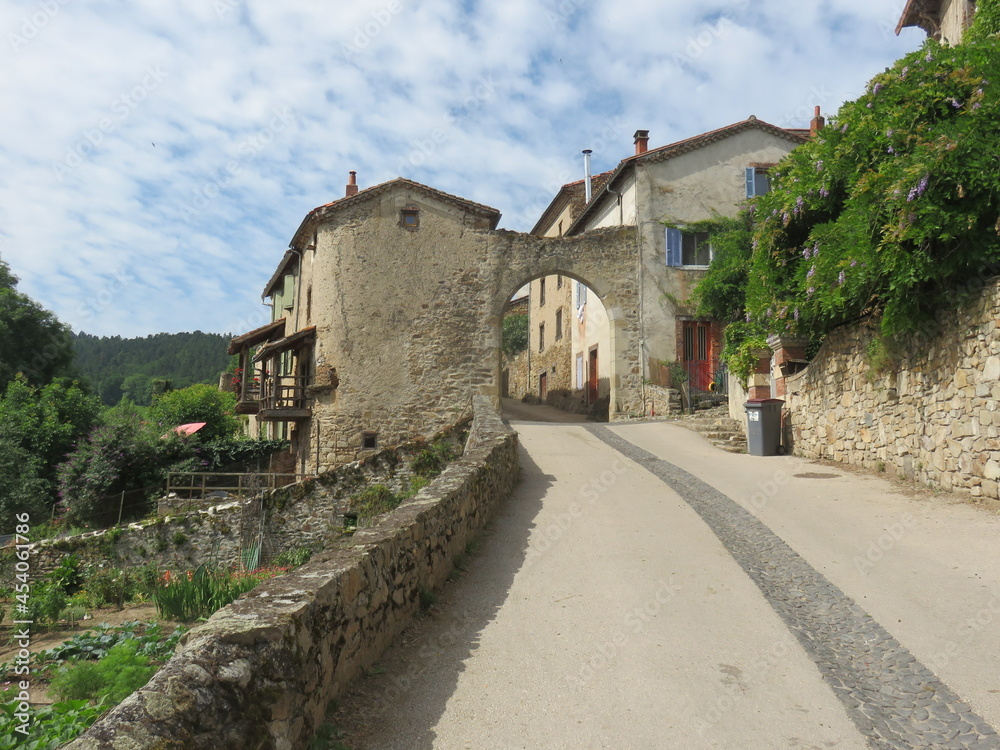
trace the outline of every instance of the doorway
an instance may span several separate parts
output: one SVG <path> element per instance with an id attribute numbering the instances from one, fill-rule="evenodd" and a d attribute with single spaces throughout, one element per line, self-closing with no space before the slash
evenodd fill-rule
<path id="1" fill-rule="evenodd" d="M 587 390 L 588 396 L 588 404 L 593 404 L 598 400 L 599 392 L 598 347 L 596 346 L 589 350 L 588 371 L 588 386 Z"/>

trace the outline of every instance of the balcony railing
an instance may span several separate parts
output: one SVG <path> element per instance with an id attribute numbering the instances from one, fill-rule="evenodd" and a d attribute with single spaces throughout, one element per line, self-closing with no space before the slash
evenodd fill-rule
<path id="1" fill-rule="evenodd" d="M 263 383 L 263 393 L 260 399 L 258 418 L 264 420 L 277 420 L 304 419 L 312 416 L 312 400 L 307 397 L 306 390 L 308 379 L 304 377 L 287 375 L 275 375 L 265 379 Z"/>

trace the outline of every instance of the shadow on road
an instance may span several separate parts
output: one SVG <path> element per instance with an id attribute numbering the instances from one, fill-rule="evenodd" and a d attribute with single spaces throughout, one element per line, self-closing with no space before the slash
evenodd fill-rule
<path id="1" fill-rule="evenodd" d="M 506 600 L 514 579 L 526 560 L 530 533 L 554 477 L 543 473 L 522 447 L 520 451 L 521 481 L 478 540 L 474 552 L 456 568 L 455 577 L 445 587 L 427 613 L 406 630 L 373 670 L 354 685 L 349 693 L 339 701 L 331 720 L 343 734 L 337 739 L 353 750 L 432 750 L 437 735 L 434 730 L 458 684 L 468 658 L 478 649 L 481 632 L 494 618 Z"/>

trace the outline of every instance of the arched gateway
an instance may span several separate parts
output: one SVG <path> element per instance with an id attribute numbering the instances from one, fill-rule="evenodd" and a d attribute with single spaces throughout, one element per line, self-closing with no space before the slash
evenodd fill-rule
<path id="1" fill-rule="evenodd" d="M 354 192 L 307 215 L 263 295 L 274 300 L 272 323 L 234 339 L 229 352 L 242 355 L 239 409 L 257 421 L 270 423 L 272 434 L 290 438 L 300 471 L 323 471 L 382 447 L 434 434 L 468 414 L 472 393 L 488 394 L 499 404 L 500 330 L 505 305 L 521 284 L 555 272 L 583 282 L 603 301 L 611 321 L 611 419 L 642 413 L 639 316 L 634 227 L 604 229 L 568 238 L 547 238 L 496 229 L 499 211 L 405 179 L 397 179 L 366 190 Z"/>
<path id="2" fill-rule="evenodd" d="M 809 130 L 775 127 L 755 117 L 651 150 L 646 130 L 635 131 L 635 152 L 610 172 L 564 186 L 531 235 L 496 230 L 500 211 L 401 178 L 359 192 L 353 172 L 344 198 L 309 212 L 263 293 L 274 301 L 270 324 L 233 340 L 230 352 L 241 354 L 240 410 L 269 425 L 271 435 L 290 438 L 300 472 L 319 472 L 383 447 L 430 435 L 468 415 L 472 394 L 484 393 L 499 401 L 501 324 L 504 307 L 519 286 L 532 279 L 557 274 L 580 280 L 599 296 L 610 318 L 609 357 L 601 356 L 600 378 L 609 377 L 611 420 L 645 413 L 643 375 L 660 386 L 673 379 L 666 362 L 679 364 L 692 387 L 703 389 L 713 380 L 721 342 L 719 324 L 698 317 L 685 303 L 712 260 L 710 236 L 702 224 L 720 216 L 734 216 L 741 202 L 769 189 L 768 169 L 824 125 L 818 111 Z"/>

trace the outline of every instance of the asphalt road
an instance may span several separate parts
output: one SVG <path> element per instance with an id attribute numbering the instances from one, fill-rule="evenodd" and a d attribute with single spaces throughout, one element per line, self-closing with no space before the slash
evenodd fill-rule
<path id="1" fill-rule="evenodd" d="M 481 540 L 465 571 L 443 592 L 432 609 L 340 705 L 336 720 L 353 750 L 485 748 L 888 748 L 873 741 L 822 673 L 808 639 L 794 633 L 722 541 L 684 498 L 644 466 L 603 442 L 587 424 L 545 422 L 552 414 L 518 404 L 514 424 L 522 443 L 522 483 Z M 887 482 L 792 457 L 763 458 L 723 453 L 692 432 L 662 422 L 611 425 L 610 432 L 694 475 L 747 510 L 833 586 L 858 605 L 993 727 L 1000 726 L 1000 516 L 944 497 L 906 494 Z M 867 645 L 846 642 L 837 648 L 867 650 Z M 955 747 L 997 747 L 983 740 Z"/>

